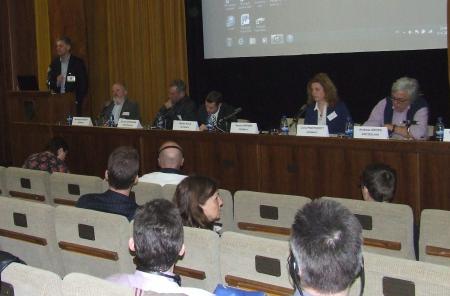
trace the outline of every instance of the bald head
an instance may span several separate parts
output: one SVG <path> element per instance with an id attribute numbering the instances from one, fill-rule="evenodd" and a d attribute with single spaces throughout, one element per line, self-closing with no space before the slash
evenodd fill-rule
<path id="1" fill-rule="evenodd" d="M 183 154 L 181 146 L 177 142 L 169 141 L 162 144 L 159 149 L 159 156 L 158 161 L 160 168 L 165 168 L 180 169 L 184 162 Z"/>

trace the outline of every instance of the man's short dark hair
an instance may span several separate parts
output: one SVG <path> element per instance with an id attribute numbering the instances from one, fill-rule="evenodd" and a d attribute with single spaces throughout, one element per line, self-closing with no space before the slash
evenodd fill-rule
<path id="1" fill-rule="evenodd" d="M 67 45 L 72 46 L 72 42 L 70 38 L 66 36 L 61 36 L 61 37 L 57 39 L 57 41 L 61 41 L 63 42 Z"/>
<path id="2" fill-rule="evenodd" d="M 223 100 L 223 94 L 217 91 L 212 91 L 206 96 L 205 101 L 209 103 L 216 103 L 216 105 L 221 104 Z"/>
<path id="3" fill-rule="evenodd" d="M 307 204 L 297 212 L 292 228 L 290 243 L 292 253 L 299 268 L 301 276 L 300 285 L 304 288 L 308 287 L 325 294 L 341 292 L 347 289 L 359 273 L 362 265 L 362 229 L 360 223 L 352 213 L 342 205 L 335 201 L 318 199 Z"/>
<path id="4" fill-rule="evenodd" d="M 169 87 L 176 87 L 179 93 L 180 92 L 185 92 L 186 90 L 186 85 L 184 81 L 180 79 L 176 79 L 170 82 Z"/>
<path id="5" fill-rule="evenodd" d="M 394 169 L 387 165 L 379 163 L 375 163 L 367 166 L 364 170 L 361 177 L 361 185 L 366 187 L 370 195 L 375 201 L 382 202 L 388 202 L 392 201 L 395 193 L 396 185 L 396 173 Z"/>
<path id="6" fill-rule="evenodd" d="M 57 155 L 57 151 L 61 148 L 62 148 L 64 152 L 67 152 L 69 149 L 68 145 L 64 139 L 60 137 L 53 137 L 49 142 L 47 145 L 46 150 L 51 152 L 55 155 Z"/>
<path id="7" fill-rule="evenodd" d="M 135 262 L 138 270 L 149 272 L 164 272 L 170 269 L 176 262 L 183 244 L 184 236 L 182 221 L 178 210 L 173 203 L 164 199 L 155 199 L 139 207 L 136 211 L 134 219 L 133 234 L 136 255 Z"/>
<path id="8" fill-rule="evenodd" d="M 108 185 L 116 189 L 127 189 L 131 188 L 134 183 L 139 170 L 139 155 L 136 149 L 129 147 L 122 146 L 115 149 L 110 155 L 108 159 Z"/>

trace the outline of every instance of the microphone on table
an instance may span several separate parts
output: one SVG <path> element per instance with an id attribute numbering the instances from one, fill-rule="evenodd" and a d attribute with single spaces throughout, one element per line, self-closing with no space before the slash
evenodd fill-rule
<path id="1" fill-rule="evenodd" d="M 303 104 L 300 108 L 296 115 L 295 116 L 291 124 L 291 126 L 298 123 L 299 118 L 305 113 L 307 106 L 307 104 Z"/>
<path id="2" fill-rule="evenodd" d="M 225 121 L 227 121 L 233 117 L 235 116 L 242 111 L 242 108 L 240 107 L 238 108 L 236 108 L 233 112 L 226 116 L 218 120 L 217 124 L 219 124 Z"/>

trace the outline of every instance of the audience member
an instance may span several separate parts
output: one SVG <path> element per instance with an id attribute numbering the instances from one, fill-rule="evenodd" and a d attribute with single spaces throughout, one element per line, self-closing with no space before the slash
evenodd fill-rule
<path id="1" fill-rule="evenodd" d="M 88 81 L 86 68 L 83 60 L 71 54 L 72 42 L 68 37 L 61 37 L 56 42 L 56 50 L 58 57 L 52 61 L 49 67 L 47 80 L 49 88 L 53 91 L 57 93 L 75 92 L 77 108 L 77 114 L 81 115 L 83 100 L 87 94 L 88 88 Z"/>
<path id="2" fill-rule="evenodd" d="M 290 241 L 291 255 L 289 261 L 289 271 L 297 291 L 294 295 L 329 296 L 336 295 L 343 296 L 348 295 L 350 287 L 357 277 L 361 275 L 361 295 L 363 294 L 364 284 L 364 273 L 362 248 L 363 242 L 361 225 L 355 216 L 346 208 L 337 202 L 323 199 L 317 199 L 307 204 L 297 212 L 292 228 Z"/>
<path id="3" fill-rule="evenodd" d="M 139 180 L 141 182 L 146 182 L 159 184 L 163 186 L 167 184 L 172 184 L 176 185 L 180 183 L 186 176 L 181 171 L 184 161 L 183 155 L 183 151 L 181 147 L 178 143 L 171 141 L 167 141 L 162 144 L 159 149 L 158 158 L 159 171 L 150 173 L 142 176 Z"/>
<path id="4" fill-rule="evenodd" d="M 174 202 L 179 209 L 183 221 L 183 225 L 191 227 L 201 228 L 214 230 L 217 232 L 219 231 L 214 223 L 220 219 L 220 209 L 223 204 L 222 198 L 220 197 L 217 184 L 210 178 L 202 176 L 190 176 L 181 181 L 179 184 L 174 195 Z"/>
<path id="5" fill-rule="evenodd" d="M 35 153 L 29 156 L 25 161 L 22 168 L 38 170 L 47 171 L 51 173 L 55 172 L 68 173 L 68 168 L 65 162 L 68 152 L 68 146 L 64 139 L 57 137 L 53 137 L 49 142 L 44 151 L 39 153 Z"/>
<path id="6" fill-rule="evenodd" d="M 378 163 L 368 165 L 364 170 L 361 177 L 361 187 L 363 199 L 367 201 L 388 202 L 392 201 L 395 193 L 396 185 L 396 172 L 392 168 L 387 165 Z"/>
<path id="7" fill-rule="evenodd" d="M 225 120 L 225 118 L 232 114 L 234 112 L 234 108 L 223 101 L 223 95 L 219 92 L 215 91 L 211 91 L 207 96 L 203 105 L 199 107 L 198 116 L 198 120 L 200 125 L 199 129 L 202 131 L 209 130 L 207 125 L 211 125 L 212 129 L 218 128 L 223 131 L 229 131 L 230 126 L 229 123 L 232 122 L 236 122 L 237 120 L 236 116 L 232 116 L 232 117 Z"/>
<path id="8" fill-rule="evenodd" d="M 329 133 L 334 134 L 345 133 L 345 126 L 348 118 L 351 117 L 346 105 L 341 101 L 339 99 L 336 87 L 332 81 L 326 73 L 318 73 L 308 82 L 307 89 L 308 98 L 304 124 L 311 125 L 328 125 Z"/>
<path id="9" fill-rule="evenodd" d="M 174 80 L 169 84 L 168 95 L 168 99 L 158 112 L 154 121 L 154 125 L 158 127 L 168 129 L 172 129 L 174 119 L 175 120 L 196 121 L 196 106 L 193 100 L 190 99 L 186 94 L 186 86 L 184 80 Z M 158 121 L 163 121 L 163 126 L 158 126 L 161 125 Z"/>
<path id="10" fill-rule="evenodd" d="M 117 125 L 119 118 L 131 119 L 136 120 L 140 120 L 139 107 L 137 103 L 132 101 L 127 97 L 128 93 L 126 88 L 123 83 L 115 82 L 112 87 L 112 99 L 106 107 L 101 111 L 100 117 L 104 120 L 109 120 L 112 114 L 114 120 L 114 124 Z"/>
<path id="11" fill-rule="evenodd" d="M 403 139 L 428 139 L 428 104 L 420 92 L 419 84 L 417 80 L 409 77 L 401 77 L 394 82 L 391 88 L 391 95 L 379 101 L 372 111 L 369 118 L 364 124 L 366 126 L 385 126 L 391 132 L 393 137 Z"/>
<path id="12" fill-rule="evenodd" d="M 108 167 L 105 173 L 105 178 L 108 182 L 109 188 L 105 193 L 97 193 L 87 194 L 80 197 L 76 205 L 77 207 L 95 210 L 103 212 L 118 214 L 126 217 L 130 221 L 133 219 L 137 204 L 130 196 L 131 188 L 138 182 L 139 160 L 138 152 L 133 148 L 124 146 L 115 149 L 110 155 L 108 161 Z"/>
<path id="13" fill-rule="evenodd" d="M 161 293 L 180 293 L 199 296 L 204 295 L 213 295 L 205 291 L 194 288 L 181 287 L 181 280 L 179 276 L 173 273 L 174 266 L 178 258 L 184 255 L 185 250 L 184 241 L 183 223 L 178 210 L 170 201 L 162 199 L 156 199 L 141 206 L 137 209 L 133 225 L 133 236 L 129 241 L 129 247 L 131 251 L 135 253 L 135 258 L 136 270 L 134 274 L 120 274 L 111 276 L 107 280 L 117 283 L 124 286 L 135 288 L 135 292 L 150 291 Z"/>

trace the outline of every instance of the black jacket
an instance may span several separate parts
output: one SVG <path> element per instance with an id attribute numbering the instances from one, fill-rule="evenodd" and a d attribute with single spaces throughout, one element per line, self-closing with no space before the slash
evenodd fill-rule
<path id="1" fill-rule="evenodd" d="M 222 103 L 218 114 L 217 122 L 217 126 L 221 129 L 225 131 L 229 131 L 230 127 L 230 122 L 236 122 L 237 120 L 236 116 L 234 116 L 225 121 L 226 120 L 221 120 L 225 117 L 231 114 L 235 109 L 235 108 L 225 103 Z M 201 105 L 198 111 L 198 119 L 199 125 L 204 124 L 206 125 L 208 120 L 208 114 L 206 110 L 205 105 Z"/>
<path id="2" fill-rule="evenodd" d="M 161 115 L 166 121 L 166 129 L 172 129 L 173 123 L 174 120 L 195 121 L 197 120 L 196 105 L 194 101 L 187 96 L 183 98 L 170 108 L 168 109 L 163 105 L 160 109 L 154 121 L 155 126 L 158 119 Z"/>
<path id="3" fill-rule="evenodd" d="M 140 120 L 140 118 L 139 107 L 137 103 L 132 101 L 127 98 L 126 98 L 123 104 L 120 114 L 120 118 L 131 119 L 136 120 Z M 103 109 L 100 115 L 100 119 L 101 118 L 108 120 L 114 107 L 114 102 L 112 101 L 111 100 L 110 104 Z"/>

